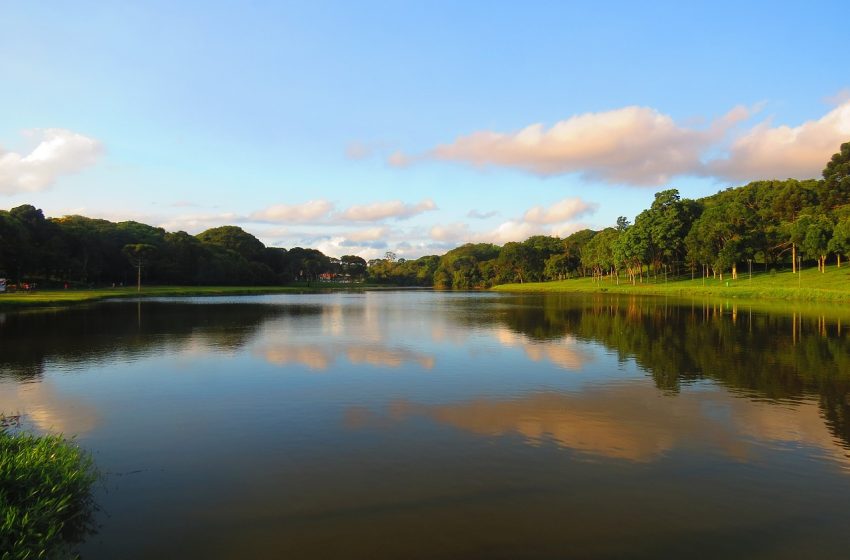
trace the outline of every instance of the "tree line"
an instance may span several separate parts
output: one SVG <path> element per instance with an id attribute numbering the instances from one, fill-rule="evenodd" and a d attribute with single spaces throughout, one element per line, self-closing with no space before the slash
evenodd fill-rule
<path id="1" fill-rule="evenodd" d="M 826 165 L 821 179 L 756 181 L 699 199 L 683 199 L 675 188 L 656 193 L 651 207 L 638 214 L 632 223 L 624 216 L 602 231 L 582 230 L 564 238 L 538 235 L 521 242 L 464 244 L 443 254 L 405 260 L 387 252 L 386 258 L 367 261 L 357 256 L 330 257 L 315 249 L 266 247 L 260 240 L 236 226 L 215 227 L 194 236 L 182 231 L 174 232 L 132 221 L 116 223 L 79 216 L 46 219 L 41 211 L 28 204 L 0 213 L 0 274 L 12 282 L 31 281 L 93 285 L 134 282 L 140 270 L 148 283 L 191 285 L 266 285 L 334 278 L 395 285 L 460 289 L 483 288 L 505 283 L 556 280 L 590 276 L 634 283 L 665 277 L 707 276 L 736 278 L 741 267 L 790 268 L 795 271 L 801 262 L 816 264 L 822 271 L 833 258 L 837 266 L 850 257 L 850 143 L 845 143 Z"/>
<path id="2" fill-rule="evenodd" d="M 850 143 L 845 143 L 827 164 L 821 180 L 763 180 L 728 189 L 700 199 L 683 199 L 675 188 L 656 193 L 652 205 L 637 215 L 633 223 L 621 216 L 614 226 L 598 231 L 584 229 L 565 238 L 534 236 L 523 242 L 510 242 L 501 247 L 484 243 L 463 245 L 439 257 L 424 257 L 415 261 L 395 262 L 384 260 L 370 265 L 370 275 L 378 282 L 429 285 L 441 288 L 465 289 L 517 282 L 559 280 L 580 276 L 607 277 L 617 281 L 640 283 L 664 277 L 692 277 L 736 278 L 742 267 L 790 268 L 795 272 L 800 263 L 815 264 L 823 271 L 832 258 L 837 266 L 850 257 Z"/>
<path id="3" fill-rule="evenodd" d="M 332 259 L 315 249 L 297 247 L 289 249 L 265 246 L 260 240 L 236 226 L 215 227 L 194 236 L 182 231 L 174 232 L 132 221 L 114 222 L 75 215 L 58 218 L 45 218 L 43 212 L 30 205 L 22 205 L 7 211 L 0 211 L 0 275 L 12 283 L 38 282 L 44 285 L 66 284 L 88 286 L 134 284 L 140 269 L 147 283 L 190 285 L 270 285 L 300 281 L 315 281 L 323 274 L 331 273 L 354 280 L 362 279 L 366 273 L 367 262 L 354 254 Z"/>

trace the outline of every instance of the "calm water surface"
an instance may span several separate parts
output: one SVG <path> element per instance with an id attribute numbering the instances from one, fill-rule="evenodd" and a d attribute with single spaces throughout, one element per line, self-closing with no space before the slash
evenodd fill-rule
<path id="1" fill-rule="evenodd" d="M 653 299 L 410 292 L 368 292 L 354 294 L 294 295 L 104 303 L 84 308 L 0 315 L 0 411 L 22 413 L 24 429 L 75 434 L 106 475 L 97 492 L 99 531 L 80 547 L 84 559 L 143 558 L 611 558 L 638 557 L 847 558 L 850 542 L 850 330 L 836 318 L 763 313 L 738 306 Z"/>

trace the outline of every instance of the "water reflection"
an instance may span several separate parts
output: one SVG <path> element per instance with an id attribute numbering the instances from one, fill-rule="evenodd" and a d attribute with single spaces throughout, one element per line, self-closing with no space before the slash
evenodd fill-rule
<path id="1" fill-rule="evenodd" d="M 846 551 L 850 478 L 850 340 L 842 314 L 778 313 L 736 305 L 609 297 L 520 296 L 417 292 L 272 296 L 172 302 L 111 303 L 61 311 L 7 314 L 0 324 L 0 411 L 22 414 L 23 428 L 77 434 L 107 475 L 101 533 L 84 549 L 84 558 L 219 557 L 471 558 L 476 557 L 688 557 L 697 543 L 710 556 L 827 556 Z"/>
<path id="2" fill-rule="evenodd" d="M 581 347 L 576 338 L 572 336 L 565 336 L 560 338 L 541 341 L 536 341 L 525 335 L 506 328 L 496 328 L 493 333 L 497 341 L 504 346 L 522 348 L 526 355 L 531 361 L 538 362 L 544 359 L 566 370 L 579 370 L 587 363 L 594 359 L 586 349 Z"/>
<path id="3" fill-rule="evenodd" d="M 323 344 L 291 344 L 275 343 L 261 344 L 255 347 L 254 351 L 269 363 L 281 366 L 296 364 L 304 365 L 313 370 L 326 370 L 335 364 L 338 358 L 345 357 L 351 364 L 366 364 L 374 366 L 390 368 L 400 368 L 409 364 L 416 364 L 425 369 L 433 369 L 435 362 L 434 356 L 404 348 L 386 347 L 376 343 L 366 344 L 338 344 L 331 342 Z"/>
<path id="4" fill-rule="evenodd" d="M 809 395 L 817 395 L 821 414 L 832 433 L 846 445 L 850 445 L 850 337 L 841 317 L 830 319 L 820 315 L 762 313 L 739 305 L 697 302 L 673 304 L 657 299 L 600 297 L 585 298 L 545 297 L 516 297 L 512 305 L 501 307 L 496 314 L 476 317 L 476 322 L 487 321 L 497 330 L 504 327 L 547 346 L 564 337 L 601 344 L 616 354 L 620 361 L 632 360 L 652 378 L 656 387 L 664 392 L 678 393 L 683 385 L 700 380 L 710 380 L 753 397 L 781 400 L 799 399 Z"/>
<path id="5" fill-rule="evenodd" d="M 408 421 L 416 417 L 426 417 L 436 422 L 486 437 L 519 435 L 530 445 L 539 445 L 549 442 L 591 455 L 640 462 L 653 461 L 676 449 L 696 447 L 725 455 L 736 460 L 754 460 L 762 447 L 776 449 L 791 445 L 807 446 L 837 461 L 850 472 L 850 455 L 840 447 L 823 422 L 817 404 L 812 402 L 788 403 L 781 406 L 766 402 L 753 402 L 731 396 L 723 390 L 707 388 L 673 397 L 663 395 L 645 384 L 635 382 L 587 388 L 577 393 L 538 393 L 510 399 L 477 399 L 448 404 L 421 404 L 408 401 L 392 401 L 384 413 L 353 406 L 345 416 L 349 428 L 362 429 Z"/>
<path id="6" fill-rule="evenodd" d="M 38 430 L 68 434 L 83 435 L 95 428 L 99 422 L 97 407 L 80 398 L 64 394 L 54 383 L 48 381 L 40 383 L 12 384 L 0 384 L 0 413 L 13 414 L 25 412 L 27 421 L 33 424 Z"/>
<path id="7" fill-rule="evenodd" d="M 143 302 L 140 306 L 135 303 L 109 303 L 87 307 L 7 314 L 7 319 L 0 324 L 0 378 L 35 379 L 42 377 L 48 363 L 55 363 L 65 367 L 84 366 L 94 363 L 127 362 L 170 351 L 201 352 L 238 350 L 252 339 L 263 323 L 282 316 L 303 317 L 321 314 L 321 307 L 306 305 L 265 305 L 249 303 L 209 304 Z"/>

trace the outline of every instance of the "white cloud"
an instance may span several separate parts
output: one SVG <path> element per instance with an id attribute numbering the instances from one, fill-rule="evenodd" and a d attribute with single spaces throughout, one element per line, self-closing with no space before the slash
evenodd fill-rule
<path id="1" fill-rule="evenodd" d="M 343 255 L 351 254 L 359 256 L 367 260 L 377 258 L 382 258 L 388 249 L 389 243 L 379 241 L 353 241 L 348 239 L 342 235 L 333 236 L 311 246 L 319 250 L 326 255 L 330 256 L 339 257 Z"/>
<path id="2" fill-rule="evenodd" d="M 764 108 L 763 102 L 749 109 L 739 105 L 706 127 L 679 124 L 670 116 L 649 107 L 631 106 L 608 111 L 575 115 L 546 128 L 543 124 L 532 124 L 516 132 L 480 131 L 460 136 L 453 142 L 441 145 L 423 154 L 410 156 L 398 151 L 388 158 L 391 165 L 404 167 L 423 160 L 457 161 L 480 167 L 499 167 L 520 169 L 542 176 L 576 173 L 586 179 L 615 184 L 646 186 L 660 186 L 679 176 L 699 176 L 743 182 L 756 179 L 813 178 L 818 176 L 829 159 L 850 137 L 850 90 L 843 90 L 828 100 L 837 106 L 819 119 L 810 120 L 796 126 L 778 125 L 765 121 L 730 137 L 730 130 Z M 545 218 L 532 214 L 535 223 L 546 223 Z M 480 217 L 474 210 L 468 217 Z"/>
<path id="3" fill-rule="evenodd" d="M 416 204 L 406 204 L 399 200 L 394 201 L 378 202 L 365 205 L 355 205 L 336 215 L 334 218 L 351 221 L 378 221 L 391 218 L 399 220 L 406 219 L 425 212 L 438 209 L 432 199 L 426 199 Z"/>
<path id="4" fill-rule="evenodd" d="M 373 228 L 367 228 L 346 233 L 345 236 L 346 240 L 357 242 L 382 240 L 386 239 L 390 232 L 388 228 L 384 227 L 375 227 Z"/>
<path id="5" fill-rule="evenodd" d="M 493 230 L 486 232 L 474 235 L 471 240 L 475 242 L 484 242 L 502 245 L 505 243 L 515 241 L 522 241 L 534 235 L 548 235 L 550 232 L 539 225 L 517 220 L 511 220 L 503 223 Z"/>
<path id="6" fill-rule="evenodd" d="M 566 222 L 596 210 L 597 205 L 585 201 L 577 197 L 564 199 L 546 207 L 540 206 L 536 206 L 528 210 L 524 216 L 524 221 L 536 224 L 553 224 Z"/>
<path id="7" fill-rule="evenodd" d="M 585 227 L 573 221 L 577 218 L 595 212 L 597 205 L 576 197 L 564 199 L 548 206 L 535 206 L 524 212 L 523 217 L 504 221 L 492 230 L 480 232 L 471 231 L 468 224 L 460 222 L 432 226 L 428 233 L 431 239 L 440 243 L 458 245 L 466 242 L 503 244 L 514 241 L 522 241 L 534 235 L 542 235 L 563 237 Z"/>
<path id="8" fill-rule="evenodd" d="M 701 168 L 701 157 L 705 150 L 721 138 L 731 126 L 749 116 L 750 112 L 742 107 L 737 107 L 705 129 L 695 129 L 677 125 L 673 118 L 648 107 L 631 106 L 609 111 L 576 115 L 546 128 L 541 124 L 533 124 L 513 133 L 482 131 L 459 137 L 452 143 L 438 146 L 426 154 L 429 159 L 459 161 L 481 167 L 494 166 L 519 168 L 542 176 L 577 173 L 587 178 L 612 183 L 656 186 L 665 183 L 673 176 L 697 173 Z M 415 159 L 396 152 L 392 157 L 406 165 Z"/>
<path id="9" fill-rule="evenodd" d="M 772 126 L 767 121 L 758 125 L 732 143 L 727 156 L 710 162 L 706 166 L 705 174 L 729 180 L 746 181 L 757 179 L 813 178 L 819 176 L 831 156 L 839 150 L 841 144 L 850 140 L 850 99 L 845 101 L 819 119 L 807 121 L 798 126 Z"/>
<path id="10" fill-rule="evenodd" d="M 248 218 L 253 221 L 278 223 L 282 222 L 303 223 L 320 221 L 327 218 L 334 207 L 333 203 L 329 201 L 321 199 L 317 199 L 301 204 L 281 204 L 270 206 L 262 210 L 254 212 Z"/>
<path id="11" fill-rule="evenodd" d="M 26 131 L 25 134 L 38 142 L 32 151 L 26 155 L 0 149 L 0 193 L 9 195 L 17 193 L 42 191 L 50 187 L 60 176 L 76 173 L 96 163 L 103 151 L 102 146 L 97 140 L 65 129 L 52 128 Z"/>

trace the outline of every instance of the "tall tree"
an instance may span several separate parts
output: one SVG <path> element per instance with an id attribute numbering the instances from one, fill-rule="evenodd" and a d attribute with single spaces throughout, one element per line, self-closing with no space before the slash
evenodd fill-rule
<path id="1" fill-rule="evenodd" d="M 823 182 L 821 192 L 821 205 L 824 210 L 829 211 L 846 204 L 850 203 L 850 142 L 842 144 L 838 153 L 834 154 L 823 171 Z"/>

